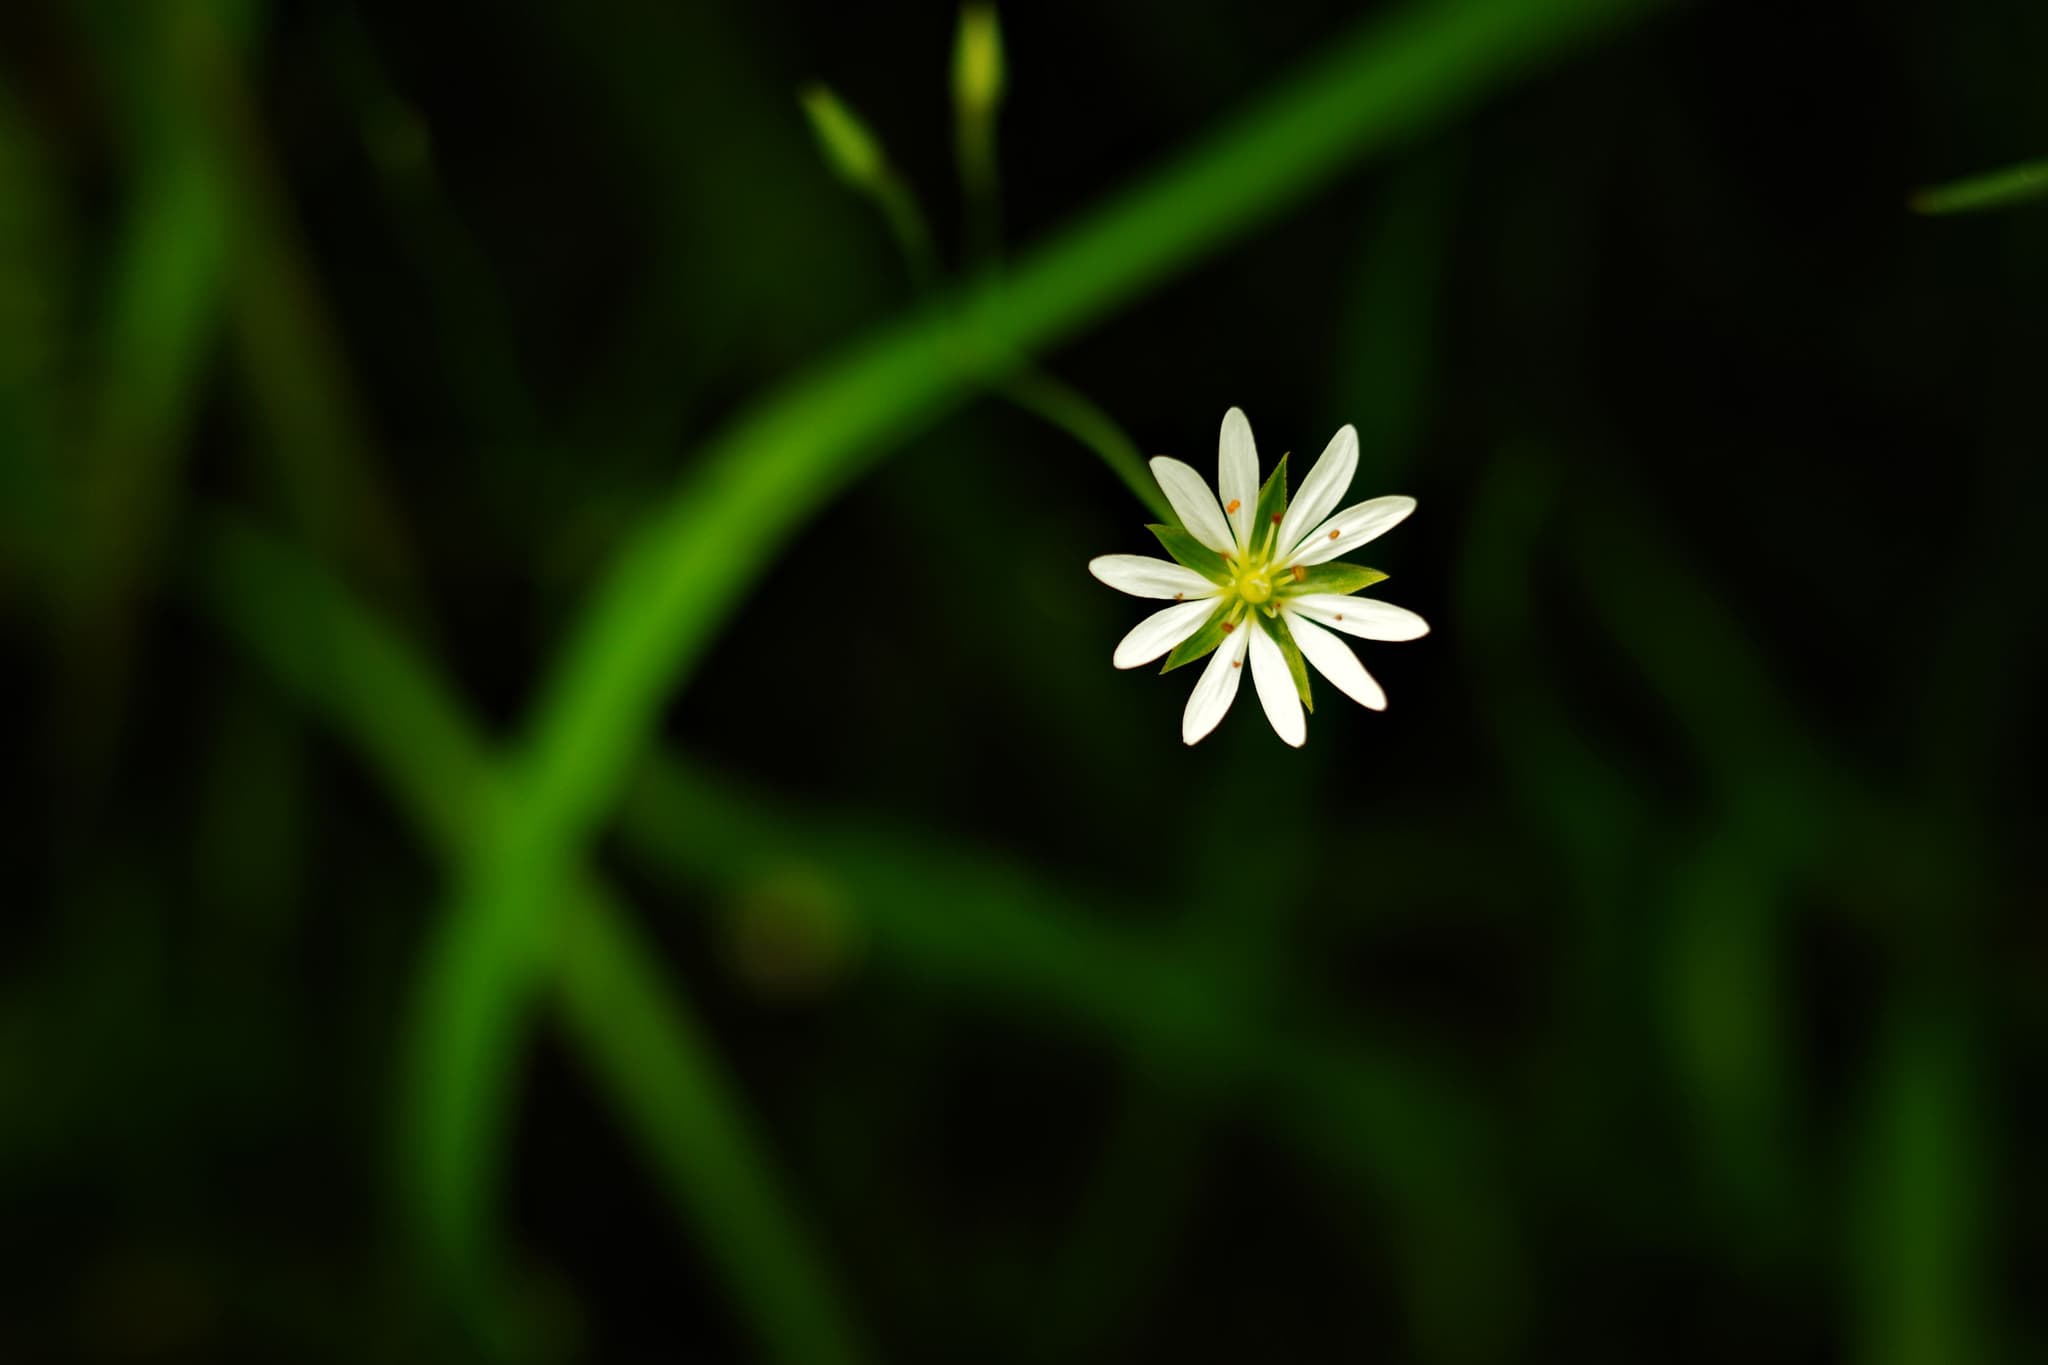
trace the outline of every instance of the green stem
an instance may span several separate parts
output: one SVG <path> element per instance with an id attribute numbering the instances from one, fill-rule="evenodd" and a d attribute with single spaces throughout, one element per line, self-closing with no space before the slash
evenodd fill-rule
<path id="1" fill-rule="evenodd" d="M 573 1040 L 709 1258 L 722 1272 L 768 1356 L 787 1365 L 865 1360 L 842 1296 L 790 1200 L 782 1194 L 740 1100 L 683 1002 L 656 970 L 657 954 L 636 941 L 625 909 L 595 879 L 578 872 L 564 890 L 563 936 L 553 960 L 558 1001 Z M 201 543 L 199 590 L 222 625 L 361 749 L 430 844 L 451 863 L 464 855 L 503 792 L 503 780 L 475 729 L 418 658 L 308 560 L 249 528 L 223 521 Z M 508 1334 L 491 1283 L 466 1275 L 454 1281 L 485 1314 L 484 1331 L 501 1340 Z"/>
<path id="2" fill-rule="evenodd" d="M 871 198 L 881 212 L 902 257 L 911 280 L 920 297 L 930 297 L 938 288 L 940 272 L 926 218 L 914 194 L 900 177 L 892 173 L 877 183 L 871 192 Z"/>
<path id="3" fill-rule="evenodd" d="M 1028 364 L 993 382 L 993 391 L 1066 432 L 1094 452 L 1156 518 L 1170 525 L 1180 524 L 1155 480 L 1151 477 L 1139 448 L 1106 412 L 1080 392 L 1041 369 Z"/>

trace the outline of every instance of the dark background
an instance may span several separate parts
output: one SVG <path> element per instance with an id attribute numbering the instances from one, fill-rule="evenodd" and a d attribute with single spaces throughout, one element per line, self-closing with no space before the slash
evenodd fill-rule
<path id="1" fill-rule="evenodd" d="M 737 588 L 740 607 L 668 711 L 659 761 L 596 850 L 649 968 L 688 1012 L 866 1358 L 881 1360 L 1828 1360 L 1946 1364 L 2041 1355 L 2048 1024 L 2037 779 L 2048 203 L 1941 219 L 1908 212 L 1912 190 L 2048 150 L 2048 6 L 1959 3 L 1649 7 L 1400 139 L 1038 358 L 1154 450 L 1209 468 L 1223 409 L 1246 407 L 1266 461 L 1360 427 L 1359 495 L 1412 492 L 1421 510 L 1369 555 L 1433 634 L 1361 651 L 1393 701 L 1376 715 L 1327 694 L 1300 753 L 1276 742 L 1248 696 L 1199 748 L 1177 738 L 1189 674 L 1115 673 L 1109 650 L 1142 609 L 1087 578 L 1090 555 L 1148 550 L 1144 512 L 1072 436 L 988 394 L 920 427 Z M 711 436 L 789 379 L 914 305 L 883 222 L 820 161 L 794 92 L 824 79 L 863 117 L 924 204 L 947 262 L 963 256 L 947 79 L 955 13 L 938 4 L 24 4 L 0 16 L 0 668 L 7 879 L 0 929 L 0 1359 L 805 1359 L 765 1322 L 811 1311 L 731 1265 L 750 1214 L 676 1199 L 660 1155 L 694 1151 L 676 1116 L 632 1120 L 546 1009 L 527 1046 L 493 1225 L 497 1288 L 479 1308 L 415 1245 L 399 1079 L 446 860 L 320 695 L 324 677 L 403 729 L 404 706 L 352 671 L 351 643 L 222 546 L 249 536 L 340 584 L 429 660 L 489 738 L 514 735 L 588 588 Z M 1126 2 L 1008 6 L 1001 167 L 1006 240 L 1027 251 L 1287 84 L 1358 21 L 1352 6 Z M 251 643 L 233 601 L 278 612 L 293 667 Z"/>

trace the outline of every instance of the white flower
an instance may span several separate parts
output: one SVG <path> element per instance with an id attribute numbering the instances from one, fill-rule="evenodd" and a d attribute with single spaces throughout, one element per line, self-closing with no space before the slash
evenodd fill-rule
<path id="1" fill-rule="evenodd" d="M 1262 489 L 1253 437 L 1245 413 L 1233 406 L 1222 420 L 1217 493 L 1187 464 L 1162 456 L 1150 467 L 1182 525 L 1151 527 L 1173 560 L 1112 554 L 1091 560 L 1088 568 L 1100 581 L 1131 595 L 1175 602 L 1140 622 L 1115 648 L 1114 666 L 1131 669 L 1169 655 L 1164 672 L 1209 656 L 1184 711 L 1182 737 L 1191 746 L 1216 728 L 1236 696 L 1247 655 L 1260 704 L 1281 740 L 1298 748 L 1307 738 L 1303 706 L 1310 705 L 1307 663 L 1353 700 L 1376 711 L 1386 708 L 1385 694 L 1335 632 L 1377 641 L 1409 641 L 1427 633 L 1427 622 L 1409 610 L 1350 594 L 1386 577 L 1377 570 L 1333 560 L 1382 534 L 1413 512 L 1416 501 L 1406 496 L 1379 497 L 1332 512 L 1352 481 L 1358 458 L 1357 431 L 1347 424 L 1334 436 L 1289 504 L 1284 456 Z"/>

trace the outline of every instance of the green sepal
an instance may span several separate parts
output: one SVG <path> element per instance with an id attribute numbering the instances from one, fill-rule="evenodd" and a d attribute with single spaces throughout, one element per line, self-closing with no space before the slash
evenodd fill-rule
<path id="1" fill-rule="evenodd" d="M 1223 625 L 1230 604 L 1224 601 L 1203 627 L 1171 651 L 1160 671 L 1164 674 L 1203 658 L 1219 647 L 1228 632 Z"/>
<path id="2" fill-rule="evenodd" d="M 1275 588 L 1276 597 L 1288 597 L 1309 594 L 1330 594 L 1347 595 L 1386 579 L 1389 575 L 1379 570 L 1361 565 L 1334 562 L 1307 567 L 1298 582 L 1291 573 L 1279 575 Z"/>
<path id="3" fill-rule="evenodd" d="M 1254 520 L 1250 524 L 1250 543 L 1255 550 L 1263 542 L 1263 538 L 1285 512 L 1288 497 L 1287 480 L 1287 455 L 1283 455 L 1269 475 L 1258 496 Z"/>
<path id="4" fill-rule="evenodd" d="M 1230 584 L 1231 576 L 1219 552 L 1210 549 L 1182 528 L 1161 524 L 1149 524 L 1148 528 L 1160 542 L 1162 546 L 1176 562 L 1221 585 Z"/>
<path id="5" fill-rule="evenodd" d="M 1258 624 L 1280 649 L 1285 660 L 1303 706 L 1312 714 L 1313 704 L 1307 667 L 1299 648 L 1287 626 L 1276 617 L 1269 617 L 1260 613 Z"/>

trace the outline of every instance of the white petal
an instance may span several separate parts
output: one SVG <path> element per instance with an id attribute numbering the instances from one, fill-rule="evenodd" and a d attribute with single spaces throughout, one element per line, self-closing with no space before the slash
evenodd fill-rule
<path id="1" fill-rule="evenodd" d="M 1183 720 L 1183 741 L 1192 746 L 1213 731 L 1229 709 L 1237 693 L 1249 635 L 1257 629 L 1248 622 L 1243 622 L 1225 637 L 1223 643 L 1212 654 L 1186 705 Z"/>
<path id="2" fill-rule="evenodd" d="M 1176 563 L 1151 557 L 1132 555 L 1108 555 L 1092 559 L 1088 566 L 1090 572 L 1101 581 L 1115 589 L 1137 597 L 1177 600 L 1213 597 L 1220 591 L 1217 585 L 1200 575 Z"/>
<path id="3" fill-rule="evenodd" d="M 1282 555 L 1299 545 L 1306 531 L 1329 515 L 1349 488 L 1355 474 L 1358 458 L 1358 437 L 1354 427 L 1347 424 L 1336 433 L 1299 487 L 1282 520 L 1275 542 Z"/>
<path id="4" fill-rule="evenodd" d="M 1322 675 L 1348 696 L 1369 709 L 1384 710 L 1387 704 L 1384 692 L 1359 662 L 1351 648 L 1292 608 L 1291 604 L 1283 612 L 1283 618 L 1303 656 Z"/>
<path id="5" fill-rule="evenodd" d="M 1310 531 L 1295 550 L 1285 558 L 1281 566 L 1296 564 L 1310 566 L 1328 561 L 1381 535 L 1412 513 L 1416 505 L 1414 498 L 1403 495 L 1389 495 L 1348 507 Z"/>
<path id="6" fill-rule="evenodd" d="M 1117 646 L 1113 656 L 1114 666 L 1121 669 L 1135 668 L 1156 660 L 1199 631 L 1218 606 L 1214 600 L 1199 600 L 1177 604 L 1148 616 L 1129 632 Z"/>
<path id="7" fill-rule="evenodd" d="M 1223 419 L 1219 439 L 1219 467 L 1218 488 L 1222 502 L 1239 545 L 1252 545 L 1250 522 L 1256 513 L 1259 488 L 1258 458 L 1248 419 L 1240 408 L 1231 407 Z"/>
<path id="8" fill-rule="evenodd" d="M 1359 638 L 1395 642 L 1417 639 L 1429 632 L 1428 623 L 1414 612 L 1376 599 L 1332 594 L 1307 594 L 1286 600 L 1286 607 L 1330 628 Z"/>
<path id="9" fill-rule="evenodd" d="M 1211 489 L 1193 468 L 1181 461 L 1162 456 L 1153 458 L 1149 463 L 1154 476 L 1183 526 L 1202 544 L 1221 553 L 1230 553 L 1236 548 L 1230 529 Z"/>
<path id="10" fill-rule="evenodd" d="M 1249 621 L 1241 628 L 1251 633 L 1250 654 L 1255 689 L 1269 721 L 1282 741 L 1293 747 L 1299 747 L 1305 742 L 1306 732 L 1303 711 L 1293 678 L 1281 649 L 1262 627 Z"/>

